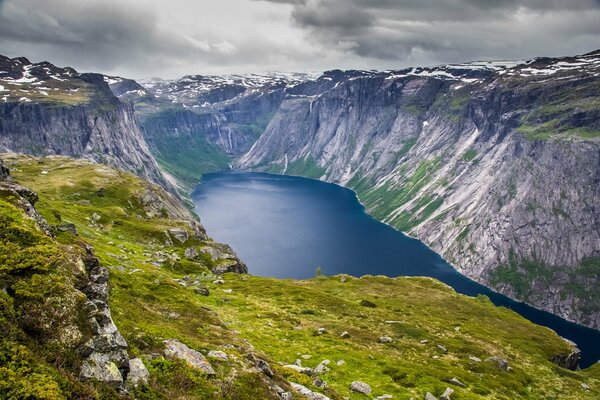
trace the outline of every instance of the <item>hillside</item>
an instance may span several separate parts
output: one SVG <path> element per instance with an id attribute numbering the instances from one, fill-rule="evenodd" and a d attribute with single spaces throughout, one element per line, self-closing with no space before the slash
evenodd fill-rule
<path id="1" fill-rule="evenodd" d="M 225 272 L 246 270 L 228 247 L 212 242 L 185 208 L 164 190 L 110 167 L 62 157 L 38 158 L 4 155 L 15 181 L 38 192 L 36 208 L 56 236 L 51 238 L 39 230 L 47 225 L 35 212 L 22 198 L 35 199 L 35 195 L 3 177 L 1 224 L 17 228 L 2 229 L 2 331 L 14 333 L 2 336 L 2 358 L 0 394 L 9 398 L 27 394 L 41 398 L 114 398 L 118 395 L 110 385 L 78 381 L 80 359 L 65 346 L 49 347 L 39 330 L 67 324 L 65 302 L 51 302 L 51 298 L 67 299 L 63 291 L 77 293 L 78 255 L 85 258 L 84 243 L 90 244 L 100 264 L 108 269 L 110 290 L 108 300 L 113 320 L 127 344 L 127 358 L 141 360 L 150 374 L 128 390 L 137 399 L 195 398 L 276 399 L 303 398 L 295 389 L 314 392 L 308 398 L 341 398 L 363 399 L 391 394 L 394 398 L 424 398 L 428 391 L 439 398 L 450 387 L 452 399 L 537 399 L 541 398 L 592 399 L 600 395 L 600 377 L 597 365 L 582 371 L 569 371 L 548 360 L 564 363 L 574 349 L 549 329 L 534 325 L 510 310 L 495 307 L 485 298 L 469 298 L 432 279 L 334 276 L 301 281 L 269 279 Z M 177 359 L 165 348 L 173 344 L 164 340 L 177 340 L 204 354 L 204 373 Z M 44 314 L 22 313 L 34 283 L 36 296 L 47 292 Z M 365 382 L 373 389 L 369 396 L 350 391 L 353 381 Z M 36 257 L 54 257 L 59 254 L 75 262 L 45 262 L 40 270 Z M 20 253 L 20 264 L 6 261 Z"/>

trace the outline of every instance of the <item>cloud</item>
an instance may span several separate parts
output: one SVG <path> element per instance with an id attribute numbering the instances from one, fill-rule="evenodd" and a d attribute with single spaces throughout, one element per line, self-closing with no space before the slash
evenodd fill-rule
<path id="1" fill-rule="evenodd" d="M 59 65 L 69 65 L 78 69 L 137 77 L 150 76 L 173 77 L 194 73 L 235 73 L 274 70 L 320 70 L 336 68 L 382 69 L 490 58 L 527 58 L 538 55 L 557 55 L 581 53 L 594 50 L 600 42 L 600 0 L 437 0 L 433 2 L 418 0 L 224 0 L 217 2 L 202 2 L 186 0 L 80 0 L 0 0 L 0 54 L 15 56 L 23 55 L 37 61 L 46 59 Z"/>

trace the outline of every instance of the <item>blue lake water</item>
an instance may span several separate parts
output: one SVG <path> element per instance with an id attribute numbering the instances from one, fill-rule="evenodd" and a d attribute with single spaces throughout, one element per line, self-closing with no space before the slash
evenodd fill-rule
<path id="1" fill-rule="evenodd" d="M 461 275 L 437 254 L 419 241 L 411 238 L 367 215 L 352 191 L 339 186 L 305 178 L 257 173 L 224 172 L 205 175 L 192 195 L 196 210 L 211 237 L 218 241 L 230 244 L 246 264 L 253 275 L 283 278 L 308 278 L 314 276 L 318 266 L 326 276 L 343 273 L 351 275 L 424 276 L 433 277 L 451 286 L 458 292 L 472 296 L 486 294 L 495 304 L 510 308 L 533 322 L 552 328 L 559 334 L 577 343 L 583 354 L 581 367 L 589 366 L 600 359 L 600 332 L 564 320 L 553 315 L 514 301 L 487 288 Z"/>

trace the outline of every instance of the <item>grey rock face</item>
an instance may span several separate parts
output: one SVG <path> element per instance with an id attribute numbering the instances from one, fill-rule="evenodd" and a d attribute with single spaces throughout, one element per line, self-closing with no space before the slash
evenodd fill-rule
<path id="1" fill-rule="evenodd" d="M 284 101 L 264 132 L 249 152 L 236 161 L 236 168 L 303 175 L 345 185 L 355 190 L 371 215 L 422 240 L 454 265 L 459 272 L 504 294 L 565 318 L 595 328 L 600 328 L 600 300 L 591 294 L 598 288 L 598 281 L 584 271 L 596 265 L 600 256 L 598 222 L 600 214 L 600 145 L 595 132 L 600 131 L 596 108 L 584 111 L 557 98 L 576 91 L 582 104 L 597 104 L 598 64 L 593 57 L 581 56 L 561 59 L 546 59 L 527 64 L 494 68 L 471 65 L 389 72 L 336 72 L 324 78 L 298 85 Z M 564 72 L 559 65 L 576 62 L 582 65 Z M 549 112 L 548 105 L 562 103 L 561 110 Z M 586 288 L 585 294 L 570 290 L 575 286 Z M 581 131 L 590 132 L 589 136 L 577 134 Z"/>
<path id="2" fill-rule="evenodd" d="M 579 362 L 581 357 L 581 352 L 575 343 L 567 339 L 563 338 L 563 339 L 570 347 L 570 351 L 563 354 L 559 354 L 551 358 L 551 361 L 561 367 L 572 370 L 576 370 L 579 366 Z"/>

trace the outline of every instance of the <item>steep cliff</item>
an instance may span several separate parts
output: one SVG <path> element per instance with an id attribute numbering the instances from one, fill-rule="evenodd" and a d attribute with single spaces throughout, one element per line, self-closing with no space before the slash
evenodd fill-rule
<path id="1" fill-rule="evenodd" d="M 247 152 L 263 131 L 285 97 L 285 89 L 304 82 L 311 75 L 303 74 L 270 74 L 264 75 L 209 76 L 195 75 L 172 81 L 166 81 L 154 78 L 140 81 L 141 86 L 132 80 L 115 77 L 105 77 L 114 94 L 124 101 L 134 104 L 143 134 L 160 164 L 186 186 L 185 191 L 189 192 L 197 182 L 202 173 L 229 168 L 229 162 Z"/>
<path id="2" fill-rule="evenodd" d="M 519 63 L 486 62 L 388 72 L 333 71 L 291 89 L 267 128 L 249 152 L 237 161 L 237 168 L 303 175 L 338 183 L 353 188 L 373 216 L 421 239 L 451 262 L 460 272 L 505 294 L 566 318 L 600 329 L 600 192 L 600 52 L 583 56 L 558 59 L 537 59 Z"/>
<path id="3" fill-rule="evenodd" d="M 167 187 L 171 186 L 165 179 L 152 156 L 135 120 L 132 107 L 119 101 L 111 92 L 100 74 L 80 74 L 70 68 L 59 68 L 47 62 L 33 64 L 24 58 L 9 59 L 0 55 L 0 142 L 0 151 L 9 151 L 37 155 L 64 155 L 93 160 L 97 162 L 109 164 L 121 169 L 133 172 L 142 177 Z"/>

